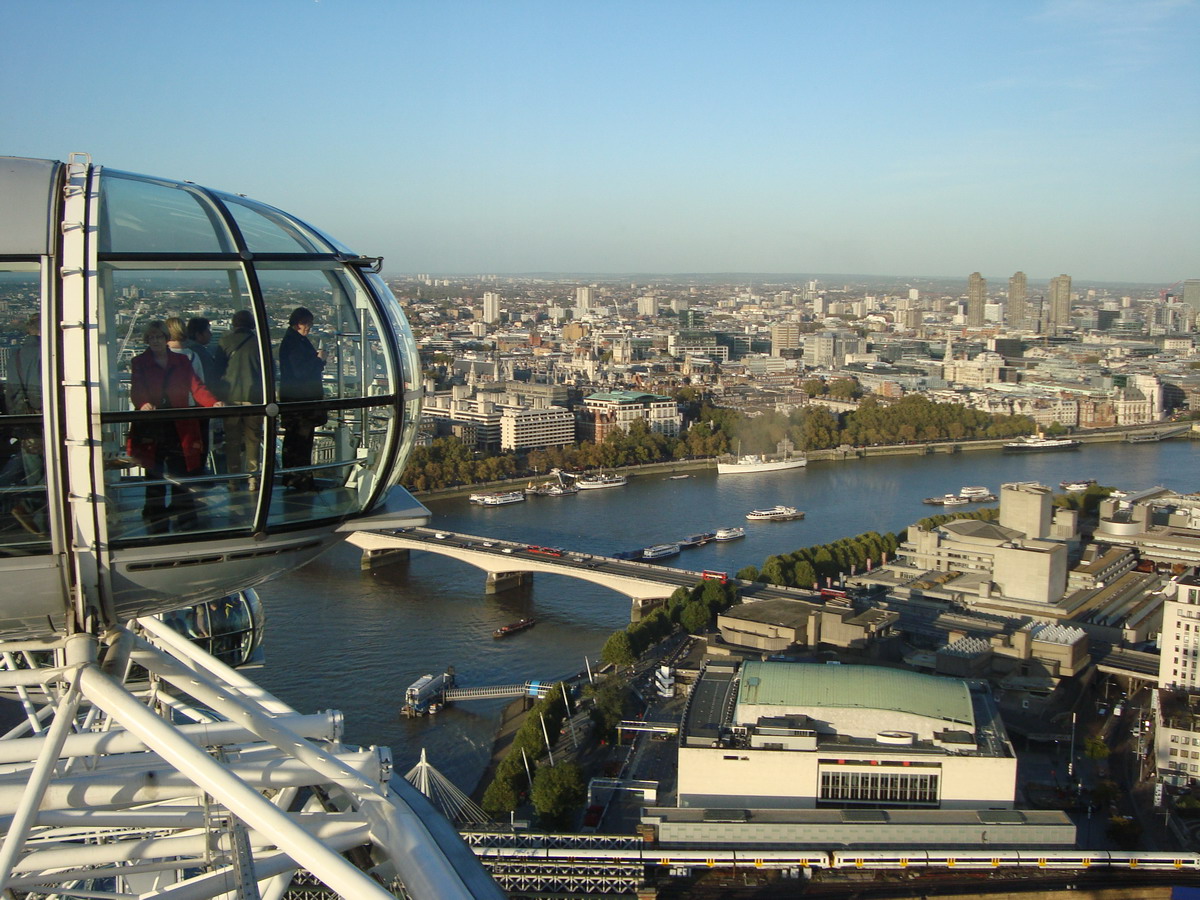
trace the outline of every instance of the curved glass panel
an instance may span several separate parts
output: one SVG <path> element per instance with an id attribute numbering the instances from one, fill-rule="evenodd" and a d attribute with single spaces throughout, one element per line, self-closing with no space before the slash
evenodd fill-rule
<path id="1" fill-rule="evenodd" d="M 134 176 L 104 171 L 100 187 L 100 208 L 99 253 L 233 253 L 236 249 L 232 239 L 216 209 L 201 193 L 186 185 L 147 180 Z"/>
<path id="2" fill-rule="evenodd" d="M 212 406 L 217 400 L 232 405 L 263 404 L 262 347 L 253 330 L 243 336 L 233 324 L 235 316 L 253 321 L 253 304 L 242 263 L 167 264 L 126 261 L 99 264 L 98 317 L 102 351 L 101 401 L 103 411 L 133 415 L 134 422 L 108 422 L 102 428 L 109 536 L 114 539 L 148 539 L 181 532 L 250 531 L 255 519 L 258 497 L 249 490 L 262 456 L 264 417 L 260 414 L 240 416 L 232 409 L 216 418 L 163 416 L 160 411 Z M 166 346 L 176 367 L 158 366 L 147 338 L 150 324 L 158 322 L 168 330 Z"/>
<path id="3" fill-rule="evenodd" d="M 220 194 L 221 200 L 225 203 L 239 230 L 248 249 L 255 253 L 286 253 L 327 254 L 336 252 L 335 248 L 323 239 L 318 232 L 279 210 L 235 196 Z"/>
<path id="4" fill-rule="evenodd" d="M 273 498 L 269 520 L 274 526 L 304 519 L 340 516 L 363 509 L 373 494 L 377 473 L 386 463 L 396 381 L 388 350 L 381 338 L 379 317 L 370 294 L 345 266 L 338 263 L 336 262 L 258 263 L 256 270 L 271 327 L 281 435 L 276 448 L 275 479 L 278 494 Z M 360 401 L 349 407 L 331 407 L 330 401 Z"/>
<path id="5" fill-rule="evenodd" d="M 36 263 L 0 263 L 0 302 L 9 314 L 0 330 L 0 356 L 4 381 L 0 404 L 0 556 L 49 552 L 45 454 L 43 432 L 43 378 L 41 324 L 41 269 Z"/>
<path id="6" fill-rule="evenodd" d="M 404 462 L 408 459 L 415 444 L 421 417 L 422 395 L 421 367 L 415 340 L 409 323 L 402 313 L 399 303 L 379 275 L 369 272 L 367 279 L 370 287 L 381 300 L 381 305 L 400 355 L 400 368 L 401 388 L 405 396 L 403 403 L 403 419 L 400 424 L 399 445 L 392 458 L 401 462 L 388 474 L 388 486 L 397 484 L 403 474 Z"/>
<path id="7" fill-rule="evenodd" d="M 260 599 L 252 588 L 193 607 L 174 610 L 163 614 L 162 618 L 165 623 L 228 665 L 237 667 L 253 660 L 262 641 L 265 613 Z"/>

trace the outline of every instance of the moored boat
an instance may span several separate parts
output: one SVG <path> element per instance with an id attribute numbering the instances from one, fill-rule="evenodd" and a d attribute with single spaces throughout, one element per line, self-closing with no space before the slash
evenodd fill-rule
<path id="1" fill-rule="evenodd" d="M 683 548 L 701 546 L 714 539 L 716 534 L 715 532 L 703 532 L 687 536 L 680 543 Z"/>
<path id="2" fill-rule="evenodd" d="M 804 518 L 805 513 L 795 507 L 778 505 L 767 509 L 756 509 L 746 514 L 746 519 L 752 521 L 784 521 Z"/>
<path id="3" fill-rule="evenodd" d="M 715 532 L 713 540 L 719 542 L 730 541 L 745 537 L 746 533 L 744 527 L 728 527 L 720 528 Z"/>
<path id="4" fill-rule="evenodd" d="M 984 486 L 963 486 L 958 493 L 960 497 L 971 499 L 981 499 L 987 497 L 992 496 L 990 490 Z"/>
<path id="5" fill-rule="evenodd" d="M 1053 451 L 1077 449 L 1083 443 L 1078 440 L 1066 438 L 1048 438 L 1040 434 L 1033 436 L 1026 436 L 1016 441 L 1005 443 L 1002 448 L 1006 451 L 1028 452 L 1041 451 Z"/>
<path id="6" fill-rule="evenodd" d="M 1081 479 L 1073 481 L 1064 481 L 1060 483 L 1060 487 L 1064 490 L 1074 492 L 1080 492 L 1085 491 L 1090 487 L 1096 484 L 1095 479 Z"/>
<path id="7" fill-rule="evenodd" d="M 575 483 L 576 487 L 581 490 L 610 488 L 623 486 L 627 484 L 627 479 L 625 475 L 600 473 L 592 476 L 578 477 Z"/>
<path id="8" fill-rule="evenodd" d="M 971 502 L 969 498 L 948 494 L 943 500 L 942 506 L 954 506 L 965 505 Z"/>
<path id="9" fill-rule="evenodd" d="M 472 494 L 470 498 L 471 502 L 486 506 L 496 506 L 525 501 L 526 497 L 524 491 L 511 491 L 509 492 L 499 492 L 480 494 Z"/>
<path id="10" fill-rule="evenodd" d="M 524 618 L 516 622 L 504 625 L 496 629 L 493 633 L 493 638 L 502 638 L 514 634 L 532 627 L 536 624 L 536 619 L 532 618 Z"/>
<path id="11" fill-rule="evenodd" d="M 718 462 L 717 469 L 719 474 L 752 474 L 800 468 L 807 466 L 807 457 L 786 458 L 778 460 L 769 460 L 759 455 L 738 456 L 734 461 Z"/>
<path id="12" fill-rule="evenodd" d="M 648 560 L 668 558 L 679 554 L 682 546 L 678 543 L 668 543 L 664 544 L 654 545 L 643 549 L 642 554 L 642 558 Z"/>

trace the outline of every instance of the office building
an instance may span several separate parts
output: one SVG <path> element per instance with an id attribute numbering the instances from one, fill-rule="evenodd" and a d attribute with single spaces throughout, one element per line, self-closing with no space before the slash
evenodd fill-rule
<path id="1" fill-rule="evenodd" d="M 1071 276 L 1063 274 L 1050 279 L 1049 292 L 1045 302 L 1046 311 L 1045 316 L 1046 323 L 1045 327 L 1047 332 L 1055 334 L 1070 324 L 1071 295 Z"/>
<path id="2" fill-rule="evenodd" d="M 1017 329 L 1024 327 L 1027 312 L 1026 308 L 1028 292 L 1027 287 L 1027 278 L 1024 272 L 1018 271 L 1011 276 L 1009 280 L 1005 322 L 1009 327 Z"/>
<path id="3" fill-rule="evenodd" d="M 532 408 L 522 408 L 510 407 L 503 410 L 500 420 L 500 446 L 503 451 L 520 451 L 570 445 L 574 443 L 576 422 L 574 414 L 564 407 Z"/>
<path id="4" fill-rule="evenodd" d="M 783 356 L 786 351 L 792 351 L 790 355 L 794 355 L 794 351 L 802 350 L 803 344 L 803 336 L 799 322 L 780 322 L 771 325 L 771 352 L 773 356 Z"/>
<path id="5" fill-rule="evenodd" d="M 614 428 L 628 428 L 633 421 L 643 419 L 651 431 L 671 436 L 678 436 L 682 425 L 682 415 L 674 398 L 641 392 L 621 390 L 592 394 L 585 398 L 579 408 L 579 438 L 601 443 Z"/>
<path id="6" fill-rule="evenodd" d="M 576 287 L 576 309 L 581 312 L 591 310 L 595 304 L 595 288 L 588 286 Z"/>
<path id="7" fill-rule="evenodd" d="M 979 328 L 985 325 L 985 306 L 987 299 L 987 282 L 978 271 L 969 276 L 968 282 L 967 299 L 966 326 L 972 328 Z"/>
<path id="8" fill-rule="evenodd" d="M 499 323 L 501 314 L 500 306 L 502 299 L 498 293 L 494 292 L 485 292 L 483 298 L 483 321 L 488 324 L 494 325 Z"/>

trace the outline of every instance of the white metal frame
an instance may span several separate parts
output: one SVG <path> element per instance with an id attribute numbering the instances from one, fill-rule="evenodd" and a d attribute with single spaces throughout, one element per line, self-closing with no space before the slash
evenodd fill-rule
<path id="1" fill-rule="evenodd" d="M 474 883 L 438 851 L 419 814 L 391 786 L 391 761 L 386 749 L 361 750 L 340 744 L 341 714 L 301 715 L 155 619 L 143 619 L 94 638 L 86 634 L 0 645 L 0 689 L 22 701 L 26 720 L 0 739 L 0 821 L 8 826 L 0 850 L 0 890 L 22 891 L 26 896 L 144 898 L 281 897 L 297 869 L 306 869 L 344 897 L 393 897 L 389 885 L 398 881 L 412 897 L 441 898 L 502 896 L 494 885 Z"/>

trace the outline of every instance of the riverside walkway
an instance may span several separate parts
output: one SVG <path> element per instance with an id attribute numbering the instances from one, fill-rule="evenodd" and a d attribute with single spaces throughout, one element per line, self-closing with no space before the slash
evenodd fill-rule
<path id="1" fill-rule="evenodd" d="M 536 572 L 574 577 L 604 587 L 631 599 L 631 618 L 634 622 L 664 601 L 679 587 L 691 587 L 703 578 L 702 572 L 631 560 L 624 560 L 565 549 L 538 547 L 526 544 L 421 527 L 396 532 L 362 531 L 352 533 L 347 540 L 363 550 L 363 566 L 368 567 L 400 558 L 409 551 L 416 550 L 449 556 L 487 572 L 486 591 L 492 593 L 524 584 Z M 811 603 L 815 611 L 822 606 L 822 597 L 812 591 L 740 580 L 730 577 L 729 581 L 737 586 L 742 596 L 757 599 L 785 598 Z"/>

